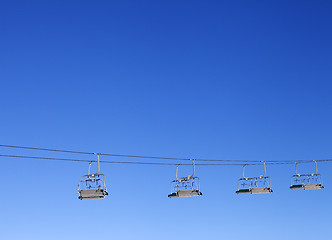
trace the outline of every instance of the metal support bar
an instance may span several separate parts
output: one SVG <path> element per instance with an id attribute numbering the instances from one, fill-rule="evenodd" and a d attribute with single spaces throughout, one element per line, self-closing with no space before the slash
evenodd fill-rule
<path id="1" fill-rule="evenodd" d="M 315 162 L 315 174 L 311 174 L 313 175 L 316 175 L 318 171 L 317 162 L 316 160 L 312 160 Z"/>
<path id="2" fill-rule="evenodd" d="M 245 168 L 246 164 L 243 165 L 243 170 L 242 177 L 245 179 L 247 179 L 244 174 L 245 170 Z"/>
<path id="3" fill-rule="evenodd" d="M 90 172 L 92 161 L 89 162 L 88 175 L 90 175 Z"/>
<path id="4" fill-rule="evenodd" d="M 295 162 L 295 175 L 299 176 L 301 175 L 297 173 L 297 168 L 298 162 Z"/>
<path id="5" fill-rule="evenodd" d="M 97 163 L 98 169 L 97 167 L 97 172 L 93 173 L 90 174 L 91 165 L 92 161 L 89 162 L 89 166 L 88 175 L 94 177 L 96 174 L 97 176 L 100 170 L 100 162 L 99 157 L 100 153 L 95 153 L 93 154 L 97 155 Z"/>
<path id="6" fill-rule="evenodd" d="M 176 179 L 179 180 L 178 177 L 178 170 L 179 164 L 177 164 L 176 171 Z"/>
<path id="7" fill-rule="evenodd" d="M 193 164 L 193 175 L 192 173 L 191 178 L 193 178 L 195 174 L 195 165 L 194 160 L 196 159 L 191 159 Z"/>
<path id="8" fill-rule="evenodd" d="M 265 177 L 266 173 L 266 162 L 264 161 L 262 161 L 264 165 L 264 175 L 261 175 L 260 178 L 261 178 Z"/>

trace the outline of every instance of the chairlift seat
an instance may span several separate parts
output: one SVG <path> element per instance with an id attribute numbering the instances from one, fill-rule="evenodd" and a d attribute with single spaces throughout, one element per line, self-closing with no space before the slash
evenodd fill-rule
<path id="1" fill-rule="evenodd" d="M 198 190 L 197 189 L 191 190 L 191 189 L 189 190 L 179 190 L 173 193 L 168 195 L 169 199 L 170 198 L 187 197 L 200 196 L 203 194 Z"/>
<path id="2" fill-rule="evenodd" d="M 290 189 L 304 189 L 304 185 L 302 184 L 296 184 L 298 185 L 294 185 L 290 186 Z"/>
<path id="3" fill-rule="evenodd" d="M 309 190 L 317 189 L 321 189 L 325 188 L 321 185 L 323 184 L 305 184 L 304 186 L 304 190 L 308 190 L 307 189 Z"/>
<path id="4" fill-rule="evenodd" d="M 257 188 L 241 189 L 235 192 L 238 194 L 250 194 L 267 193 L 271 193 L 273 192 L 271 188 L 269 187 L 257 187 Z"/>
<path id="5" fill-rule="evenodd" d="M 269 187 L 263 187 L 259 188 L 253 188 L 251 189 L 252 193 L 252 194 L 261 193 L 271 193 L 273 192 L 271 188 Z"/>
<path id="6" fill-rule="evenodd" d="M 249 189 L 240 189 L 235 192 L 238 194 L 251 194 L 251 190 Z"/>
<path id="7" fill-rule="evenodd" d="M 260 177 L 250 177 L 252 178 L 245 177 L 245 173 L 244 175 L 246 165 L 243 165 L 243 169 L 242 176 L 243 177 L 238 180 L 238 189 L 235 194 L 250 194 L 267 193 L 271 193 L 273 192 L 271 188 L 271 181 L 269 176 L 266 176 L 266 165 L 264 160 L 263 162 L 264 170 L 264 174 L 259 176 Z"/>
<path id="8" fill-rule="evenodd" d="M 322 177 L 321 175 L 316 172 L 318 172 L 317 167 L 317 161 L 315 160 L 313 160 L 315 164 L 315 172 L 311 174 L 298 174 L 297 171 L 297 167 L 298 163 L 295 163 L 295 175 L 292 176 L 291 180 L 291 184 L 290 189 L 300 189 L 307 190 L 322 189 L 324 188 L 322 184 Z M 302 183 L 300 184 L 297 183 Z"/>
<path id="9" fill-rule="evenodd" d="M 100 189 L 83 189 L 79 191 L 80 196 L 79 197 L 80 200 L 100 199 L 102 199 L 107 195 L 108 195 L 107 191 L 103 190 L 105 189 L 98 188 Z"/>
<path id="10" fill-rule="evenodd" d="M 289 188 L 292 189 L 299 189 L 308 190 L 321 189 L 325 188 L 321 185 L 323 184 L 301 184 L 297 185 L 293 185 Z"/>
<path id="11" fill-rule="evenodd" d="M 77 189 L 79 196 L 78 198 L 81 200 L 102 199 L 106 196 L 108 195 L 106 188 L 105 182 L 105 178 L 104 174 L 99 173 L 100 169 L 100 164 L 99 157 L 100 153 L 95 153 L 97 156 L 98 171 L 94 173 L 90 173 L 90 170 L 92 161 L 89 162 L 88 174 L 82 176 L 78 184 Z"/>
<path id="12" fill-rule="evenodd" d="M 178 169 L 179 165 L 177 165 L 176 170 L 176 179 L 171 182 L 171 194 L 168 195 L 169 198 L 190 197 L 197 196 L 201 196 L 202 194 L 200 191 L 200 180 L 199 178 L 194 176 L 195 174 L 195 168 L 194 159 L 191 159 L 193 164 L 193 174 L 191 175 L 186 177 L 178 178 Z"/>

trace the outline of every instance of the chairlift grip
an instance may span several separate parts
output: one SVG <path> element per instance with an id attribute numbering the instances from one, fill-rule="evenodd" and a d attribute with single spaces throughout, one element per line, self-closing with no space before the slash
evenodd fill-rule
<path id="1" fill-rule="evenodd" d="M 89 161 L 88 175 L 90 175 L 90 172 L 92 161 Z"/>
<path id="2" fill-rule="evenodd" d="M 89 176 L 93 176 L 98 175 L 98 174 L 100 170 L 100 162 L 99 157 L 100 153 L 95 153 L 93 154 L 97 155 L 97 163 L 98 167 L 97 172 L 93 173 L 90 174 L 90 170 L 92 161 L 89 162 L 89 169 L 88 174 Z"/>
<path id="3" fill-rule="evenodd" d="M 194 164 L 195 159 L 191 159 L 193 164 L 193 175 L 192 173 L 191 178 L 193 178 L 195 174 L 195 162 Z"/>
<path id="4" fill-rule="evenodd" d="M 316 175 L 318 171 L 317 162 L 316 160 L 312 160 L 315 162 L 315 174 L 311 174 L 313 175 Z"/>
<path id="5" fill-rule="evenodd" d="M 297 168 L 298 162 L 295 162 L 295 174 L 296 176 L 300 176 L 301 175 L 297 173 Z"/>
<path id="6" fill-rule="evenodd" d="M 264 161 L 262 161 L 264 165 L 264 175 L 263 175 L 259 177 L 263 177 L 262 178 L 266 176 L 266 162 Z"/>
<path id="7" fill-rule="evenodd" d="M 242 176 L 244 179 L 248 179 L 244 176 L 245 168 L 246 164 L 243 165 L 243 171 Z"/>
<path id="8" fill-rule="evenodd" d="M 178 177 L 178 168 L 180 164 L 177 164 L 176 171 L 176 179 L 179 180 Z"/>

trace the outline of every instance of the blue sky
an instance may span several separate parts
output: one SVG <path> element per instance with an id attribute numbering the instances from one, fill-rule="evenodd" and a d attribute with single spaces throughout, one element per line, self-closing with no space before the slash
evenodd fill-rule
<path id="1" fill-rule="evenodd" d="M 332 65 L 331 1 L 162 1 L 2 1 L 0 11 L 0 94 L 1 108 L 0 143 L 6 144 L 75 150 L 79 151 L 195 158 L 269 160 L 332 159 L 331 145 Z M 328 238 L 330 234 L 332 191 L 331 163 L 318 164 L 326 188 L 321 191 L 290 191 L 289 186 L 294 166 L 267 166 L 274 192 L 267 195 L 236 196 L 235 191 L 243 170 L 239 166 L 197 167 L 197 174 L 201 179 L 202 198 L 168 199 L 169 184 L 175 175 L 175 166 L 139 166 L 108 164 L 101 165 L 110 194 L 106 199 L 98 201 L 78 201 L 76 187 L 80 177 L 87 172 L 87 164 L 81 163 L 1 158 L 3 181 L 1 198 L 0 239 L 90 239 L 97 236 L 108 239 L 126 240 L 183 238 L 188 239 L 221 239 L 236 240 L 244 237 L 249 240 L 265 237 L 270 240 Z M 20 154 L 53 157 L 82 158 L 86 156 L 37 152 L 0 148 L 1 154 Z M 248 168 L 248 175 L 260 174 L 262 169 L 252 166 Z M 313 171 L 313 165 L 300 165 L 300 169 L 305 172 Z M 188 166 L 179 170 L 185 175 L 191 172 Z M 101 157 L 102 159 L 123 161 L 129 159 Z"/>

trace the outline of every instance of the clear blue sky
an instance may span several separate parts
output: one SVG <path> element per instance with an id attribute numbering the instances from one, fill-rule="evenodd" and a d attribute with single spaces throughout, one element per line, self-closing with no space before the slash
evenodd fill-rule
<path id="1" fill-rule="evenodd" d="M 265 160 L 319 159 L 332 158 L 331 122 L 332 90 L 332 31 L 332 1 L 172 1 L 15 1 L 2 1 L 0 9 L 0 97 L 1 105 L 0 143 L 7 144 L 67 149 L 81 151 L 202 158 Z M 0 238 L 15 240 L 63 240 L 100 238 L 122 240 L 206 239 L 210 240 L 267 239 L 330 239 L 332 188 L 331 164 L 321 163 L 319 167 L 326 188 L 321 191 L 290 191 L 289 186 L 294 166 L 267 166 L 274 192 L 267 195 L 235 195 L 237 180 L 241 175 L 242 167 L 197 167 L 197 174 L 201 179 L 202 198 L 168 199 L 170 181 L 174 178 L 175 168 L 171 166 L 156 166 L 102 165 L 110 195 L 105 200 L 81 201 L 77 199 L 76 186 L 80 177 L 87 172 L 87 164 L 81 163 L 1 158 L 2 180 L 0 204 Z M 1 149 L 1 153 L 81 158 L 81 156 Z M 248 174 L 260 174 L 261 168 L 249 167 Z M 300 166 L 301 170 L 310 172 L 312 165 Z M 191 170 L 185 167 L 180 170 L 186 176 Z M 126 160 L 121 158 L 108 158 L 103 160 Z"/>

